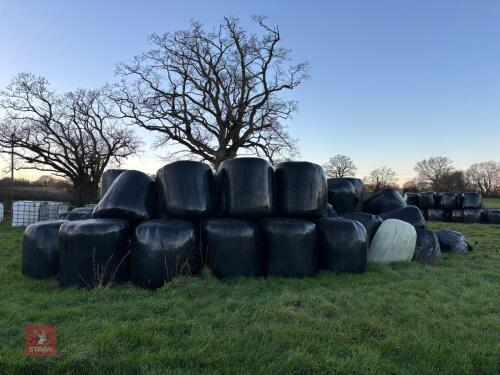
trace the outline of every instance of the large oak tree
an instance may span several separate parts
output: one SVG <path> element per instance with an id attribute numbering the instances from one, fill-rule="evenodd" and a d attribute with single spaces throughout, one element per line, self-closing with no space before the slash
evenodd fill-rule
<path id="1" fill-rule="evenodd" d="M 154 48 L 137 57 L 132 62 L 119 64 L 117 70 L 123 79 L 113 96 L 121 111 L 122 117 L 141 127 L 159 133 L 158 144 L 170 146 L 169 157 L 188 155 L 209 162 L 217 168 L 222 161 L 243 154 L 252 154 L 265 157 L 272 161 L 287 157 L 295 151 L 295 144 L 283 124 L 296 109 L 296 102 L 285 98 L 282 94 L 297 87 L 307 76 L 309 66 L 305 63 L 294 64 L 290 62 L 290 50 L 280 46 L 281 36 L 278 28 L 268 26 L 263 17 L 255 17 L 259 33 L 248 33 L 237 18 L 226 18 L 214 31 L 206 31 L 199 22 L 192 22 L 190 29 L 149 37 Z"/>
<path id="2" fill-rule="evenodd" d="M 12 153 L 23 163 L 22 167 L 51 173 L 69 180 L 73 185 L 75 193 L 75 203 L 82 204 L 96 201 L 98 196 L 98 184 L 105 168 L 110 164 L 119 164 L 125 158 L 137 152 L 141 143 L 132 130 L 116 119 L 115 105 L 103 90 L 81 90 L 60 94 L 50 90 L 46 79 L 27 73 L 23 73 L 15 77 L 7 88 L 0 93 L 0 109 L 3 109 L 3 118 L 0 124 L 0 152 Z"/>

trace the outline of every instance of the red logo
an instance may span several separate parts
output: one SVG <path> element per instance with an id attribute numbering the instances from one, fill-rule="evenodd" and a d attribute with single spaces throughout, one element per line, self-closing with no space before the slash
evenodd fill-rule
<path id="1" fill-rule="evenodd" d="M 52 325 L 26 325 L 24 328 L 24 346 L 25 354 L 30 357 L 37 356 L 37 357 L 44 356 L 51 357 L 57 355 L 56 338 L 56 327 Z"/>

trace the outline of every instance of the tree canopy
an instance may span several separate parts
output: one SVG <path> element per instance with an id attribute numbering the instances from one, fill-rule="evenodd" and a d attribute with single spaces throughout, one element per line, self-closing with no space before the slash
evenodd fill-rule
<path id="1" fill-rule="evenodd" d="M 295 89 L 308 76 L 308 65 L 304 63 L 294 64 L 290 62 L 290 50 L 282 47 L 279 29 L 268 25 L 263 17 L 254 18 L 260 30 L 259 35 L 245 31 L 237 18 L 226 17 L 216 29 L 207 32 L 199 22 L 193 22 L 189 29 L 149 37 L 154 48 L 136 57 L 132 62 L 119 64 L 117 71 L 123 80 L 115 89 L 113 98 L 119 107 L 122 118 L 145 129 L 158 132 L 157 146 L 169 146 L 168 158 L 185 155 L 209 162 L 216 167 L 224 160 L 233 158 L 240 154 L 252 154 L 267 158 L 272 162 L 294 154 L 296 150 L 295 141 L 290 137 L 284 124 L 296 110 L 296 102 L 285 98 L 281 93 Z"/>

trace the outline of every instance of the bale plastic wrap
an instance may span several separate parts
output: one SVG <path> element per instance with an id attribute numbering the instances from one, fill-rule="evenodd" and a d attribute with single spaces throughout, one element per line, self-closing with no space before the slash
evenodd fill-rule
<path id="1" fill-rule="evenodd" d="M 419 194 L 419 207 L 422 209 L 430 209 L 435 208 L 435 199 L 436 193 L 434 192 L 423 192 Z"/>
<path id="2" fill-rule="evenodd" d="M 368 262 L 387 263 L 393 262 L 410 261 L 413 257 L 417 238 L 415 227 L 408 223 L 397 219 L 388 219 L 381 224 L 369 246 L 367 258 Z"/>
<path id="3" fill-rule="evenodd" d="M 240 219 L 217 218 L 205 221 L 202 226 L 202 236 L 207 262 L 210 268 L 216 276 L 220 278 L 241 276 L 254 277 L 262 275 L 263 271 L 263 258 L 260 243 L 260 238 L 258 228 L 255 224 L 249 221 Z"/>
<path id="4" fill-rule="evenodd" d="M 69 221 L 62 224 L 59 231 L 59 247 L 60 251 L 59 264 L 59 279 L 61 286 L 70 286 L 77 285 L 83 287 L 92 288 L 109 285 L 114 282 L 128 281 L 129 277 L 129 226 L 126 220 L 112 219 L 92 219 L 79 221 Z"/>
<path id="5" fill-rule="evenodd" d="M 406 206 L 406 203 L 400 193 L 394 190 L 390 189 L 385 189 L 366 199 L 363 203 L 363 211 L 377 215 L 381 214 L 381 213 L 390 211 Z"/>
<path id="6" fill-rule="evenodd" d="M 404 199 L 407 204 L 407 205 L 411 205 L 419 207 L 419 193 L 407 192 L 404 194 Z"/>
<path id="7" fill-rule="evenodd" d="M 464 209 L 463 212 L 463 222 L 466 223 L 483 223 L 484 221 L 484 210 L 482 209 Z"/>
<path id="8" fill-rule="evenodd" d="M 316 244 L 315 224 L 306 220 L 289 218 L 271 218 L 260 221 L 261 234 L 264 246 L 264 252 L 266 259 L 266 271 L 269 276 L 298 277 L 316 274 L 318 267 Z"/>
<path id="9" fill-rule="evenodd" d="M 367 237 L 369 242 L 371 242 L 378 228 L 382 224 L 383 220 L 380 216 L 366 213 L 362 212 L 354 212 L 352 213 L 347 213 L 343 215 L 343 219 L 344 218 L 357 221 L 361 223 L 364 227 L 367 233 Z"/>
<path id="10" fill-rule="evenodd" d="M 437 208 L 426 209 L 427 215 L 427 220 L 430 221 L 447 221 L 449 220 L 449 216 L 448 212 L 443 209 Z"/>
<path id="11" fill-rule="evenodd" d="M 220 198 L 220 211 L 222 215 L 243 218 L 258 218 L 270 216 L 274 213 L 275 209 L 274 185 L 274 170 L 267 160 L 256 158 L 250 158 L 246 157 L 223 161 L 219 168 L 218 178 Z"/>
<path id="12" fill-rule="evenodd" d="M 129 170 L 120 174 L 94 209 L 93 214 L 93 218 L 107 218 L 127 220 L 131 226 L 135 226 L 143 221 L 153 219 L 156 209 L 155 185 L 153 180 L 147 175 L 141 172 Z"/>
<path id="13" fill-rule="evenodd" d="M 434 207 L 436 208 L 440 208 L 439 205 L 441 194 L 444 194 L 440 192 L 435 192 L 434 201 Z"/>
<path id="14" fill-rule="evenodd" d="M 427 264 L 432 264 L 442 259 L 441 249 L 440 248 L 439 241 L 435 233 L 431 231 L 424 227 L 415 227 L 417 236 L 416 240 L 415 251 L 412 260 Z"/>
<path id="15" fill-rule="evenodd" d="M 398 219 L 409 223 L 415 226 L 425 226 L 425 220 L 420 210 L 417 206 L 409 205 L 404 207 L 394 210 L 380 214 L 380 216 L 383 220 L 390 219 Z"/>
<path id="16" fill-rule="evenodd" d="M 438 238 L 441 250 L 441 251 L 445 252 L 462 253 L 466 253 L 473 249 L 462 234 L 453 230 L 440 230 L 435 232 L 435 233 Z"/>
<path id="17" fill-rule="evenodd" d="M 323 168 L 319 165 L 308 162 L 283 162 L 278 165 L 275 172 L 276 194 L 276 201 L 279 214 L 285 216 L 292 216 L 308 218 L 319 218 L 327 207 L 328 197 L 326 177 Z"/>
<path id="18" fill-rule="evenodd" d="M 482 199 L 481 194 L 472 192 L 466 192 L 468 193 L 463 193 L 462 208 L 466 209 L 481 208 L 482 206 Z"/>
<path id="19" fill-rule="evenodd" d="M 211 167 L 204 163 L 195 161 L 186 160 L 171 163 L 158 170 L 156 177 L 157 201 L 159 216 L 164 217 L 190 219 L 194 219 L 211 216 L 215 211 L 216 198 L 215 193 L 215 182 L 214 173 Z"/>
<path id="20" fill-rule="evenodd" d="M 332 271 L 358 273 L 365 272 L 366 266 L 368 243 L 367 234 L 365 228 L 360 222 L 348 219 L 340 218 L 324 218 L 317 221 L 317 227 L 319 260 L 320 268 Z"/>
<path id="21" fill-rule="evenodd" d="M 443 192 L 445 193 L 440 193 L 437 207 L 445 210 L 450 211 L 459 207 L 459 197 L 457 193 L 451 193 Z"/>
<path id="22" fill-rule="evenodd" d="M 58 236 L 60 226 L 66 221 L 62 220 L 55 220 L 53 221 L 41 222 L 29 225 L 25 230 L 23 241 L 22 254 L 22 273 L 26 276 L 39 279 L 49 278 L 57 275 L 59 271 L 59 243 Z"/>
<path id="23" fill-rule="evenodd" d="M 337 212 L 333 209 L 333 207 L 329 202 L 326 207 L 321 216 L 324 217 L 336 217 L 338 216 Z"/>
<path id="24" fill-rule="evenodd" d="M 344 178 L 332 178 L 328 180 L 328 201 L 333 207 L 336 212 L 340 215 L 350 212 L 354 212 L 358 206 L 359 199 L 354 186 L 350 181 Z"/>
<path id="25" fill-rule="evenodd" d="M 450 221 L 453 222 L 459 223 L 463 222 L 464 216 L 464 210 L 462 209 L 453 209 L 450 213 Z"/>
<path id="26" fill-rule="evenodd" d="M 93 214 L 94 207 L 78 207 L 71 210 L 71 211 L 60 215 L 60 219 L 68 220 L 69 221 L 82 220 L 91 219 Z"/>
<path id="27" fill-rule="evenodd" d="M 101 180 L 101 199 L 119 175 L 125 171 L 124 169 L 107 169 L 103 174 Z"/>
<path id="28" fill-rule="evenodd" d="M 364 188 L 363 181 L 360 179 L 351 177 L 347 177 L 346 180 L 348 180 L 353 185 L 358 199 L 358 203 L 355 209 L 355 211 L 360 211 L 362 210 L 363 202 L 363 186 Z"/>
<path id="29" fill-rule="evenodd" d="M 198 244 L 199 235 L 195 224 L 186 220 L 172 219 L 157 219 L 142 223 L 136 228 L 132 237 L 131 248 L 131 279 L 134 284 L 145 288 L 154 289 L 162 287 L 164 283 L 180 275 L 193 275 L 199 273 L 201 266 L 201 250 Z"/>
<path id="30" fill-rule="evenodd" d="M 500 224 L 500 209 L 488 209 L 487 211 L 486 209 L 485 216 L 486 222 L 489 224 Z"/>

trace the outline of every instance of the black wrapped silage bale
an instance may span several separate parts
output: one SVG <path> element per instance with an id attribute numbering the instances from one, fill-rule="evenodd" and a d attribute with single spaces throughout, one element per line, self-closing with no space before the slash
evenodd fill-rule
<path id="1" fill-rule="evenodd" d="M 420 262 L 426 264 L 433 264 L 438 261 L 442 259 L 442 255 L 438 238 L 435 233 L 422 226 L 418 226 L 420 227 L 415 227 L 417 236 L 415 250 L 412 260 Z"/>
<path id="2" fill-rule="evenodd" d="M 419 193 L 407 192 L 404 194 L 404 199 L 407 204 L 407 205 L 411 205 L 419 207 Z"/>
<path id="3" fill-rule="evenodd" d="M 102 198 L 115 180 L 119 175 L 125 171 L 124 169 L 107 169 L 103 174 L 101 180 L 101 192 L 100 197 Z"/>
<path id="4" fill-rule="evenodd" d="M 465 210 L 457 208 L 459 209 L 455 209 L 451 210 L 450 217 L 450 221 L 453 222 L 458 223 L 462 223 L 464 220 L 464 211 Z"/>
<path id="5" fill-rule="evenodd" d="M 466 209 L 470 209 L 481 208 L 482 206 L 482 199 L 481 194 L 473 192 L 465 192 L 467 193 L 463 193 L 462 204 L 462 208 Z"/>
<path id="6" fill-rule="evenodd" d="M 336 217 L 338 216 L 337 212 L 333 209 L 333 206 L 329 203 L 328 202 L 326 209 L 325 209 L 323 214 L 322 217 Z"/>
<path id="7" fill-rule="evenodd" d="M 377 215 L 381 214 L 381 213 L 390 211 L 406 206 L 406 203 L 400 193 L 394 190 L 390 189 L 385 189 L 366 199 L 363 203 L 363 211 L 369 213 Z"/>
<path id="8" fill-rule="evenodd" d="M 459 197 L 457 193 L 452 193 L 444 192 L 439 194 L 439 198 L 438 202 L 437 207 L 443 209 L 447 211 L 450 211 L 459 207 Z"/>
<path id="9" fill-rule="evenodd" d="M 364 226 L 358 221 L 342 218 L 324 218 L 317 221 L 318 244 L 319 260 L 320 268 L 332 271 L 341 272 L 361 273 L 366 271 L 366 267 L 368 244 L 367 234 Z"/>
<path id="10" fill-rule="evenodd" d="M 201 269 L 201 250 L 198 244 L 199 233 L 196 226 L 192 222 L 178 219 L 156 219 L 141 223 L 135 230 L 131 242 L 131 279 L 133 283 L 144 288 L 155 289 L 162 287 L 164 283 L 180 275 L 197 275 Z"/>
<path id="11" fill-rule="evenodd" d="M 427 220 L 430 221 L 436 221 L 449 222 L 451 217 L 451 212 L 438 208 L 435 208 L 426 210 L 427 212 Z"/>
<path id="12" fill-rule="evenodd" d="M 59 281 L 61 286 L 72 286 L 77 285 L 83 287 L 92 288 L 106 286 L 114 282 L 120 282 L 129 280 L 129 226 L 126 220 L 112 219 L 88 219 L 90 220 L 69 221 L 62 224 L 59 231 Z"/>
<path id="13" fill-rule="evenodd" d="M 428 209 L 436 208 L 435 207 L 436 199 L 436 193 L 434 192 L 423 192 L 419 194 L 419 208 L 427 210 Z"/>
<path id="14" fill-rule="evenodd" d="M 473 223 L 483 223 L 484 221 L 484 210 L 482 209 L 464 209 L 463 212 L 463 222 L 466 223 L 472 224 Z"/>
<path id="15" fill-rule="evenodd" d="M 328 202 L 332 205 L 334 210 L 340 215 L 350 212 L 354 212 L 358 206 L 359 200 L 354 186 L 348 179 L 344 178 L 331 178 L 327 180 L 328 192 Z"/>
<path id="16" fill-rule="evenodd" d="M 400 208 L 380 214 L 380 216 L 383 220 L 390 219 L 398 219 L 409 223 L 415 226 L 425 226 L 425 220 L 420 210 L 417 206 L 409 205 L 404 207 Z"/>
<path id="17" fill-rule="evenodd" d="M 262 241 L 264 246 L 264 252 L 266 268 L 266 272 L 268 276 L 298 277 L 314 275 L 318 269 L 318 260 L 317 256 L 315 224 L 306 220 L 291 218 L 268 218 L 260 221 L 259 225 L 261 230 Z"/>
<path id="18" fill-rule="evenodd" d="M 485 211 L 485 218 L 487 223 L 490 224 L 500 224 L 500 209 L 489 209 Z"/>
<path id="19" fill-rule="evenodd" d="M 93 213 L 93 218 L 106 218 L 127 220 L 133 228 L 142 222 L 154 218 L 156 211 L 155 183 L 148 175 L 138 171 L 128 170 L 118 176 L 99 203 L 95 207 Z"/>
<path id="20" fill-rule="evenodd" d="M 358 178 L 350 177 L 346 177 L 345 179 L 349 181 L 354 187 L 356 195 L 358 199 L 358 203 L 355 209 L 356 213 L 362 210 L 363 204 L 363 191 L 364 185 L 362 180 Z"/>
<path id="21" fill-rule="evenodd" d="M 214 172 L 211 167 L 204 163 L 196 161 L 185 160 L 171 163 L 158 170 L 156 177 L 157 202 L 159 215 L 162 217 L 171 218 L 194 219 L 208 217 L 214 214 L 216 206 L 216 193 Z"/>
<path id="22" fill-rule="evenodd" d="M 222 162 L 219 168 L 217 180 L 219 185 L 219 189 L 220 198 L 219 202 L 220 213 L 224 216 L 253 219 L 271 216 L 275 211 L 275 194 L 274 169 L 265 159 L 245 157 L 230 160 L 226 160 Z"/>
<path id="23" fill-rule="evenodd" d="M 427 215 L 427 220 L 430 221 L 442 221 L 446 222 L 449 221 L 449 213 L 442 209 L 436 208 L 426 209 Z"/>
<path id="24" fill-rule="evenodd" d="M 434 199 L 434 207 L 436 208 L 440 208 L 439 206 L 441 194 L 444 194 L 440 192 L 435 192 Z"/>
<path id="25" fill-rule="evenodd" d="M 66 221 L 62 220 L 54 220 L 35 223 L 28 226 L 25 230 L 23 239 L 22 256 L 22 273 L 26 276 L 33 278 L 42 279 L 49 278 L 57 275 L 59 271 L 59 243 L 58 236 L 60 226 Z"/>
<path id="26" fill-rule="evenodd" d="M 94 207 L 77 207 L 68 212 L 61 215 L 59 219 L 69 220 L 67 221 L 84 220 L 91 219 L 93 214 Z"/>
<path id="27" fill-rule="evenodd" d="M 441 250 L 441 251 L 445 252 L 462 253 L 466 253 L 472 249 L 472 248 L 463 235 L 463 234 L 456 231 L 450 230 L 441 230 L 434 232 L 438 238 Z"/>
<path id="28" fill-rule="evenodd" d="M 202 235 L 204 251 L 207 261 L 209 267 L 217 277 L 221 278 L 242 276 L 253 277 L 259 276 L 263 274 L 263 258 L 258 227 L 253 223 L 249 221 L 240 219 L 220 218 L 215 218 L 203 222 L 202 229 Z"/>
<path id="29" fill-rule="evenodd" d="M 328 204 L 328 197 L 326 177 L 323 168 L 319 165 L 308 162 L 298 162 L 292 161 L 280 163 L 277 167 L 275 173 L 276 198 L 278 213 L 284 216 L 291 216 L 307 218 L 317 218 L 321 217 Z"/>
<path id="30" fill-rule="evenodd" d="M 367 238 L 370 243 L 379 226 L 382 224 L 383 220 L 380 216 L 362 212 L 354 212 L 352 213 L 347 213 L 342 216 L 344 218 L 357 221 L 361 223 L 364 227 L 367 233 Z"/>

